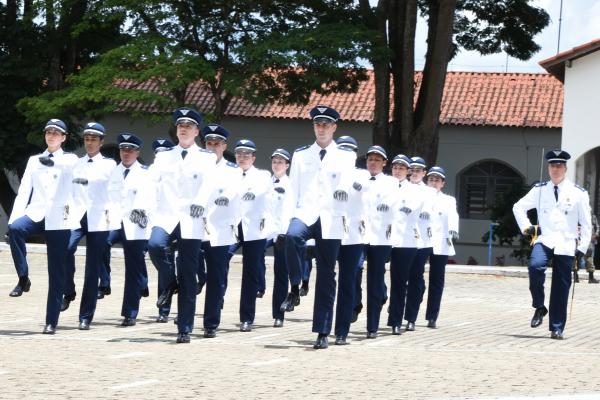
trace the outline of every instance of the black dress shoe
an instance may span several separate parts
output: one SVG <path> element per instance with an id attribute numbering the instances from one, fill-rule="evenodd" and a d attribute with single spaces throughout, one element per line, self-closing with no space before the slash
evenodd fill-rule
<path id="1" fill-rule="evenodd" d="M 281 319 L 275 319 L 273 326 L 273 327 L 278 328 L 279 328 L 283 327 L 284 321 Z"/>
<path id="2" fill-rule="evenodd" d="M 551 332 L 551 338 L 554 339 L 559 340 L 563 340 L 564 338 L 564 336 L 562 332 L 563 331 L 557 330 Z"/>
<path id="3" fill-rule="evenodd" d="M 366 336 L 367 339 L 373 339 L 377 338 L 377 332 L 373 331 L 372 332 L 368 332 Z"/>
<path id="4" fill-rule="evenodd" d="M 285 312 L 290 312 L 294 310 L 295 306 L 296 306 L 300 304 L 300 300 L 299 295 L 296 294 L 292 292 L 289 292 L 287 296 L 283 303 L 282 303 L 280 307 L 280 311 Z"/>
<path id="5" fill-rule="evenodd" d="M 156 304 L 158 308 L 161 308 L 171 304 L 172 296 L 176 293 L 178 288 L 177 285 L 171 285 L 170 287 L 162 292 L 159 297 Z"/>
<path id="6" fill-rule="evenodd" d="M 64 295 L 62 300 L 61 305 L 60 311 L 62 312 L 67 310 L 69 307 L 71 302 L 75 299 L 76 295 L 77 294 L 72 294 L 68 295 Z"/>
<path id="7" fill-rule="evenodd" d="M 102 299 L 106 296 L 107 296 L 111 294 L 111 290 L 110 286 L 102 287 L 102 286 L 98 288 L 98 292 L 97 297 L 98 299 Z"/>
<path id="8" fill-rule="evenodd" d="M 27 292 L 29 291 L 31 286 L 31 282 L 27 276 L 23 277 L 20 277 L 18 282 L 16 286 L 14 288 L 9 294 L 10 297 L 17 297 L 22 296 L 23 292 Z"/>
<path id="9" fill-rule="evenodd" d="M 156 318 L 156 322 L 159 323 L 164 323 L 168 322 L 168 316 L 166 315 L 160 315 Z"/>
<path id="10" fill-rule="evenodd" d="M 437 328 L 436 321 L 436 320 L 431 319 L 433 320 L 428 320 L 428 322 L 427 327 L 430 328 L 435 329 Z"/>
<path id="11" fill-rule="evenodd" d="M 212 338 L 216 337 L 216 329 L 210 328 L 205 328 L 203 336 L 205 338 Z"/>
<path id="12" fill-rule="evenodd" d="M 302 283 L 299 293 L 300 296 L 305 296 L 308 294 L 309 290 L 309 284 L 308 280 L 303 280 Z"/>
<path id="13" fill-rule="evenodd" d="M 125 317 L 122 322 L 120 326 L 127 327 L 136 325 L 136 319 L 134 318 L 129 318 Z"/>
<path id="14" fill-rule="evenodd" d="M 259 298 L 263 298 L 263 297 L 265 293 L 264 291 L 258 291 L 256 297 Z"/>
<path id="15" fill-rule="evenodd" d="M 240 324 L 240 331 L 243 332 L 251 332 L 252 330 L 252 323 L 248 321 L 245 321 Z"/>
<path id="16" fill-rule="evenodd" d="M 363 307 L 362 304 L 360 304 L 355 308 L 353 310 L 351 322 L 352 323 L 356 322 L 360 313 L 361 313 Z"/>
<path id="17" fill-rule="evenodd" d="M 335 341 L 335 345 L 348 345 L 346 336 L 341 335 L 337 335 Z"/>
<path id="18" fill-rule="evenodd" d="M 401 326 L 393 326 L 392 329 L 392 334 L 395 335 L 400 335 L 402 334 L 402 330 Z"/>
<path id="19" fill-rule="evenodd" d="M 90 322 L 86 320 L 81 320 L 78 327 L 79 330 L 89 330 L 90 328 Z"/>
<path id="20" fill-rule="evenodd" d="M 149 291 L 148 287 L 146 287 L 142 289 L 141 294 L 142 297 L 149 297 Z"/>
<path id="21" fill-rule="evenodd" d="M 178 333 L 177 340 L 176 338 L 176 343 L 190 343 L 190 337 L 189 333 L 185 333 L 185 332 L 183 333 Z"/>
<path id="22" fill-rule="evenodd" d="M 406 327 L 406 331 L 415 331 L 415 323 L 413 322 L 407 322 Z"/>
<path id="23" fill-rule="evenodd" d="M 531 321 L 531 327 L 533 328 L 537 327 L 541 325 L 543 321 L 543 316 L 547 315 L 548 311 L 546 307 L 540 307 L 535 310 L 534 315 Z"/>
<path id="24" fill-rule="evenodd" d="M 53 325 L 49 324 L 45 326 L 42 332 L 44 334 L 55 334 L 56 329 Z"/>
<path id="25" fill-rule="evenodd" d="M 314 349 L 324 349 L 328 348 L 328 335 L 324 334 L 319 334 L 313 346 Z"/>

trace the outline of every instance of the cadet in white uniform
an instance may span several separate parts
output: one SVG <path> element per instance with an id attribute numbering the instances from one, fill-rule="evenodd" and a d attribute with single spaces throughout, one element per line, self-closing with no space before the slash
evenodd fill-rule
<path id="1" fill-rule="evenodd" d="M 271 178 L 272 183 L 269 195 L 269 215 L 268 219 L 270 231 L 265 250 L 270 247 L 273 247 L 274 262 L 274 276 L 272 302 L 272 316 L 274 320 L 273 326 L 277 328 L 283 326 L 285 312 L 281 310 L 281 304 L 285 299 L 288 292 L 289 282 L 289 276 L 285 260 L 285 237 L 289 224 L 289 209 L 285 207 L 290 204 L 285 201 L 289 191 L 290 181 L 287 174 L 290 164 L 291 155 L 287 150 L 279 148 L 274 151 L 271 156 L 272 170 L 273 174 Z M 263 257 L 263 269 L 266 270 Z"/>
<path id="2" fill-rule="evenodd" d="M 576 255 L 580 253 L 585 254 L 591 239 L 591 216 L 588 192 L 574 184 L 566 178 L 566 163 L 570 156 L 565 150 L 551 150 L 545 156 L 547 161 L 550 180 L 536 184 L 528 193 L 513 206 L 513 212 L 520 229 L 524 234 L 533 235 L 535 240 L 529 264 L 529 272 L 530 290 L 535 310 L 530 327 L 539 327 L 548 311 L 544 304 L 545 297 L 544 288 L 545 273 L 549 262 L 553 263 L 552 281 L 549 306 L 549 329 L 553 339 L 563 339 L 567 315 L 568 294 L 571 283 L 571 269 Z M 538 217 L 537 230 L 527 216 L 527 210 L 536 209 Z M 578 235 L 578 225 L 580 225 L 580 232 Z M 580 237 L 579 244 L 576 240 Z"/>
<path id="3" fill-rule="evenodd" d="M 197 289 L 196 277 L 200 247 L 206 233 L 205 213 L 208 206 L 208 198 L 212 189 L 216 159 L 215 154 L 196 145 L 195 140 L 200 133 L 199 128 L 202 118 L 196 111 L 188 108 L 180 108 L 173 113 L 173 120 L 177 129 L 178 145 L 169 150 L 158 153 L 150 170 L 151 180 L 147 186 L 151 188 L 150 193 L 142 197 L 141 205 L 132 211 L 132 222 L 136 222 L 145 214 L 144 210 L 152 210 L 150 217 L 153 226 L 148 244 L 148 248 L 151 259 L 159 271 L 159 281 L 163 276 L 163 284 L 167 289 L 159 299 L 157 306 L 161 307 L 168 303 L 175 288 L 178 288 L 178 315 L 177 322 L 178 330 L 177 343 L 189 343 L 194 324 Z M 174 267 L 171 253 L 170 244 L 173 239 L 177 241 L 177 249 L 180 262 L 177 266 L 177 282 L 173 278 Z"/>
<path id="4" fill-rule="evenodd" d="M 392 174 L 398 180 L 399 194 L 397 209 L 392 227 L 394 240 L 391 253 L 390 272 L 390 300 L 388 320 L 387 326 L 392 327 L 392 334 L 399 336 L 402 332 L 401 327 L 405 309 L 408 281 L 414 260 L 416 256 L 418 243 L 420 237 L 419 226 L 419 218 L 424 202 L 423 193 L 419 186 L 412 184 L 407 178 L 411 161 L 407 156 L 399 154 L 392 160 Z"/>
<path id="5" fill-rule="evenodd" d="M 63 152 L 61 146 L 67 137 L 67 128 L 65 123 L 58 119 L 50 119 L 44 129 L 47 148 L 43 153 L 30 157 L 21 181 L 10 218 L 8 227 L 11 252 L 19 277 L 19 282 L 10 295 L 15 297 L 30 289 L 30 284 L 26 259 L 26 239 L 33 234 L 44 233 L 46 239 L 49 282 L 46 315 L 46 324 L 43 330 L 44 334 L 54 334 L 57 325 L 65 280 L 65 266 L 70 230 L 79 226 L 78 221 L 73 218 L 69 211 L 72 206 L 72 168 L 77 162 L 77 155 Z"/>
<path id="6" fill-rule="evenodd" d="M 242 172 L 242 177 L 239 183 L 240 195 L 240 222 L 237 226 L 239 245 L 242 249 L 242 267 L 243 265 L 240 300 L 240 332 L 251 332 L 255 316 L 257 294 L 259 290 L 260 280 L 259 276 L 264 273 L 261 267 L 264 263 L 264 253 L 268 231 L 268 207 L 272 181 L 268 171 L 254 168 L 256 145 L 251 140 L 241 139 L 236 143 L 235 150 L 236 161 Z M 234 253 L 238 246 L 234 245 L 230 249 L 230 253 Z"/>
<path id="7" fill-rule="evenodd" d="M 202 246 L 206 263 L 206 297 L 203 317 L 204 331 L 204 338 L 215 338 L 220 321 L 227 281 L 227 275 L 229 267 L 229 257 L 228 253 L 230 246 L 237 242 L 236 235 L 239 222 L 239 207 L 238 192 L 242 174 L 241 169 L 234 163 L 227 161 L 223 156 L 227 146 L 228 131 L 220 125 L 214 124 L 208 124 L 202 131 L 206 148 L 214 152 L 217 157 L 214 184 L 209 196 L 206 220 L 208 235 L 203 241 Z"/>
<path id="8" fill-rule="evenodd" d="M 336 306 L 335 329 L 335 345 L 346 345 L 349 331 L 352 320 L 352 315 L 356 297 L 360 295 L 362 285 L 356 283 L 357 275 L 362 263 L 366 237 L 366 231 L 367 217 L 365 213 L 364 200 L 365 194 L 368 188 L 368 182 L 370 175 L 367 170 L 355 168 L 353 172 L 352 187 L 348 194 L 348 200 L 346 204 L 345 233 L 341 243 L 338 258 L 338 286 Z M 358 145 L 355 139 L 349 136 L 341 136 L 336 139 L 337 146 L 351 151 L 356 155 L 358 149 Z"/>
<path id="9" fill-rule="evenodd" d="M 147 287 L 147 276 L 144 252 L 150 235 L 150 229 L 148 221 L 141 220 L 136 223 L 131 222 L 129 218 L 136 202 L 136 197 L 143 194 L 143 186 L 147 185 L 149 178 L 148 167 L 140 163 L 138 159 L 143 141 L 135 135 L 130 133 L 119 134 L 117 141 L 119 146 L 121 162 L 113 171 L 109 181 L 109 195 L 121 222 L 121 228 L 117 231 L 118 236 L 123 238 L 123 250 L 125 262 L 125 279 L 123 300 L 121 314 L 124 318 L 121 324 L 123 326 L 132 326 L 136 324 L 140 301 L 143 292 Z"/>
<path id="10" fill-rule="evenodd" d="M 418 226 L 419 236 L 417 240 L 417 251 L 410 270 L 408 282 L 405 313 L 406 325 L 406 331 L 415 331 L 415 324 L 420 304 L 422 300 L 425 289 L 424 272 L 424 266 L 432 252 L 431 235 L 432 237 L 430 217 L 431 216 L 432 200 L 434 198 L 435 190 L 429 187 L 423 182 L 426 172 L 426 164 L 423 158 L 417 156 L 411 158 L 410 171 L 410 181 L 414 188 L 420 189 L 420 197 L 424 199 L 423 206 L 419 215 Z"/>
<path id="11" fill-rule="evenodd" d="M 397 204 L 399 196 L 399 190 L 396 179 L 383 173 L 387 160 L 387 154 L 381 146 L 371 146 L 367 152 L 367 166 L 370 176 L 365 197 L 365 213 L 367 218 L 366 231 L 367 244 L 365 250 L 367 265 L 367 339 L 373 339 L 377 337 L 381 310 L 384 303 L 384 284 L 385 264 L 390 257 L 393 240 L 392 233 L 392 224 L 396 219 L 395 214 L 399 212 Z"/>
<path id="12" fill-rule="evenodd" d="M 429 279 L 427 305 L 425 318 L 428 322 L 427 326 L 430 328 L 436 328 L 436 324 L 439 314 L 445 279 L 445 269 L 449 256 L 456 255 L 454 247 L 453 240 L 458 240 L 458 231 L 459 218 L 457 210 L 455 197 L 445 194 L 441 191 L 444 186 L 446 177 L 444 169 L 438 166 L 432 166 L 427 173 L 427 182 L 428 186 L 434 188 L 436 192 L 432 205 L 432 211 L 430 219 L 432 236 L 431 241 L 433 251 L 429 258 Z"/>
<path id="13" fill-rule="evenodd" d="M 355 157 L 352 151 L 338 149 L 333 139 L 340 113 L 329 107 L 320 105 L 309 111 L 313 121 L 316 140 L 313 144 L 296 150 L 293 157 L 290 174 L 291 186 L 289 199 L 292 209 L 292 216 L 286 237 L 286 260 L 290 273 L 292 288 L 282 306 L 283 310 L 289 310 L 299 303 L 299 286 L 301 282 L 301 264 L 303 260 L 303 249 L 307 239 L 315 238 L 315 245 L 317 272 L 316 288 L 312 330 L 319 334 L 313 348 L 319 349 L 328 348 L 328 336 L 331 330 L 336 284 L 334 269 L 344 231 L 344 208 L 342 204 L 348 200 Z"/>
<path id="14" fill-rule="evenodd" d="M 100 151 L 105 135 L 105 128 L 97 122 L 90 122 L 84 127 L 83 136 L 86 155 L 80 158 L 74 170 L 74 184 L 75 218 L 80 220 L 81 228 L 72 231 L 68 249 L 67 268 L 68 275 L 65 292 L 65 302 L 75 299 L 75 286 L 74 282 L 75 266 L 75 260 L 74 255 L 81 237 L 86 236 L 86 255 L 84 281 L 79 314 L 79 330 L 88 330 L 93 319 L 97 302 L 100 269 L 102 266 L 103 258 L 109 232 L 118 228 L 120 221 L 111 206 L 108 194 L 108 182 L 111 174 L 116 165 L 115 161 L 102 155 Z"/>

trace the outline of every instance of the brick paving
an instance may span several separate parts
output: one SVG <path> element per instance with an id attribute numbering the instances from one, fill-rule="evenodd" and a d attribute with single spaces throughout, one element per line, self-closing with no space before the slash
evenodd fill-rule
<path id="1" fill-rule="evenodd" d="M 238 259 L 232 264 L 221 327 L 215 339 L 202 339 L 201 317 L 204 301 L 203 294 L 198 300 L 196 327 L 190 344 L 175 345 L 176 327 L 172 324 L 155 324 L 156 272 L 149 262 L 151 297 L 143 299 L 137 326 L 125 328 L 119 327 L 124 271 L 123 258 L 113 257 L 113 294 L 100 301 L 90 331 L 77 331 L 79 297 L 61 317 L 56 336 L 42 335 L 47 287 L 45 254 L 30 253 L 32 289 L 20 298 L 11 298 L 7 295 L 17 281 L 9 251 L 0 246 L 0 380 L 3 399 L 22 398 L 142 398 L 263 399 L 301 398 L 490 399 L 560 399 L 579 400 L 600 399 L 600 285 L 577 284 L 572 319 L 568 321 L 563 342 L 549 339 L 546 318 L 543 326 L 531 330 L 529 323 L 532 313 L 527 279 L 498 275 L 449 273 L 437 330 L 427 329 L 424 320 L 418 320 L 416 331 L 393 337 L 385 324 L 387 316 L 384 309 L 379 337 L 374 340 L 365 340 L 365 313 L 352 327 L 348 346 L 333 346 L 333 336 L 328 350 L 315 351 L 311 348 L 316 335 L 310 332 L 314 286 L 294 312 L 289 313 L 283 328 L 272 328 L 270 288 L 258 304 L 254 331 L 247 333 L 238 332 L 238 309 L 241 266 Z M 77 288 L 81 291 L 84 257 L 76 256 Z M 268 268 L 268 286 L 272 284 L 272 270 Z"/>

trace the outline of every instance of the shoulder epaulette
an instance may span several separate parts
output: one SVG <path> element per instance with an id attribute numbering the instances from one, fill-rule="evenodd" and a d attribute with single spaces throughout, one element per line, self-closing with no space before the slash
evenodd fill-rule
<path id="1" fill-rule="evenodd" d="M 75 154 L 73 152 L 63 151 L 63 154 Z"/>
<path id="2" fill-rule="evenodd" d="M 300 147 L 295 150 L 295 152 L 298 152 L 309 148 L 310 146 L 311 145 L 307 145 Z"/>
<path id="3" fill-rule="evenodd" d="M 199 151 L 202 152 L 209 153 L 213 153 L 214 155 L 214 151 L 202 148 L 199 148 Z"/>
<path id="4" fill-rule="evenodd" d="M 584 192 L 586 192 L 588 191 L 584 188 L 576 184 L 574 184 L 574 186 Z"/>
<path id="5" fill-rule="evenodd" d="M 547 185 L 548 181 L 544 181 L 542 182 L 538 182 L 534 184 L 534 187 L 541 187 Z"/>
<path id="6" fill-rule="evenodd" d="M 228 161 L 227 161 L 226 165 L 230 167 L 237 168 L 238 168 L 238 165 L 235 163 Z"/>
<path id="7" fill-rule="evenodd" d="M 141 164 L 141 168 L 146 170 L 150 167 L 148 165 Z"/>
<path id="8" fill-rule="evenodd" d="M 110 157 L 109 157 L 103 156 L 103 159 L 108 160 L 112 160 L 115 161 Z"/>

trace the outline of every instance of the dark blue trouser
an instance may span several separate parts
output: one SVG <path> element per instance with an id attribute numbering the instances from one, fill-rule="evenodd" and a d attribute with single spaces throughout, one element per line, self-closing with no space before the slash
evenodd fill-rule
<path id="1" fill-rule="evenodd" d="M 385 265 L 390 256 L 391 246 L 378 245 L 380 246 L 366 245 L 367 269 L 367 332 L 377 332 L 379 327 L 379 321 L 385 293 L 382 289 L 385 285 L 384 281 Z"/>
<path id="2" fill-rule="evenodd" d="M 315 242 L 316 263 L 317 273 L 313 314 L 313 322 L 312 331 L 321 334 L 329 334 L 331 331 L 336 290 L 335 266 L 339 251 L 341 240 L 337 239 L 322 239 L 320 219 L 309 227 L 297 218 L 293 218 L 290 222 L 286 238 L 286 260 L 290 273 L 290 280 L 292 284 L 299 285 L 301 278 L 302 249 L 307 239 L 314 238 Z"/>
<path id="3" fill-rule="evenodd" d="M 147 278 L 144 274 L 146 267 L 144 252 L 147 244 L 147 240 L 123 240 L 123 249 L 125 261 L 125 277 L 124 292 L 121 315 L 127 318 L 137 318 L 139 309 L 142 290 L 147 287 Z"/>
<path id="4" fill-rule="evenodd" d="M 425 320 L 437 320 L 439 313 L 445 280 L 445 268 L 447 263 L 448 257 L 447 255 L 441 255 L 431 254 L 430 258 L 429 281 L 426 313 Z"/>
<path id="5" fill-rule="evenodd" d="M 549 307 L 549 331 L 557 330 L 562 332 L 566 326 L 568 296 L 571 283 L 571 270 L 574 260 L 574 256 L 559 255 L 555 255 L 553 250 L 545 246 L 541 243 L 536 243 L 533 248 L 528 269 L 529 273 L 529 281 L 533 307 L 538 308 L 543 307 L 545 298 L 544 291 L 545 271 L 551 259 L 553 263 L 551 289 Z"/>
<path id="6" fill-rule="evenodd" d="M 58 323 L 63 295 L 63 291 L 65 280 L 65 262 L 67 255 L 67 248 L 70 236 L 70 230 L 50 230 L 45 232 L 47 251 L 48 270 L 49 282 L 46 313 L 46 323 L 56 327 Z"/>
<path id="7" fill-rule="evenodd" d="M 366 254 L 363 245 L 363 251 L 359 259 L 358 264 L 358 268 L 355 279 L 354 305 L 353 308 L 355 310 L 362 310 L 363 306 L 362 301 L 362 281 L 364 269 L 364 265 Z"/>
<path id="8" fill-rule="evenodd" d="M 123 228 L 111 231 L 110 231 L 107 239 L 106 248 L 103 257 L 103 262 L 100 269 L 99 274 L 99 287 L 110 287 L 111 277 L 111 265 L 110 267 L 111 259 L 111 250 L 113 245 L 118 243 L 122 243 L 125 238 L 124 235 Z"/>
<path id="9" fill-rule="evenodd" d="M 102 257 L 104 252 L 109 231 L 97 231 L 95 232 L 83 232 L 86 236 L 86 250 L 85 267 L 84 282 L 80 305 L 79 318 L 80 322 L 84 320 L 91 322 L 95 312 L 97 301 L 99 277 L 98 277 L 102 262 Z"/>
<path id="10" fill-rule="evenodd" d="M 147 245 L 149 250 L 152 245 L 156 248 L 154 254 L 149 251 L 150 259 L 158 272 L 158 294 L 159 296 L 172 285 L 177 285 L 177 280 L 175 270 L 175 257 L 173 249 L 171 247 L 171 243 L 176 236 L 174 231 L 170 236 L 162 228 L 156 227 L 152 227 L 151 236 Z M 159 309 L 159 315 L 167 316 L 170 312 L 170 304 Z"/>
<path id="11" fill-rule="evenodd" d="M 170 236 L 164 229 L 158 227 L 154 227 L 148 244 L 148 248 L 151 260 L 158 269 L 159 273 L 159 281 L 161 274 L 169 285 L 175 283 L 174 278 L 171 274 L 175 272 L 171 254 L 170 245 L 171 239 L 175 238 L 177 241 L 177 249 L 180 262 L 177 269 L 178 283 L 179 288 L 178 295 L 178 313 L 177 324 L 179 333 L 191 333 L 193 330 L 196 304 L 198 259 L 201 243 L 201 241 L 196 239 L 182 239 L 180 232 L 178 224 Z"/>
<path id="12" fill-rule="evenodd" d="M 408 283 L 406 304 L 405 319 L 409 322 L 415 322 L 418 314 L 420 305 L 422 301 L 425 290 L 424 271 L 424 266 L 432 252 L 432 247 L 420 248 L 418 249 L 410 271 Z"/>
<path id="13" fill-rule="evenodd" d="M 32 221 L 28 216 L 22 216 L 16 220 L 8 227 L 9 233 L 9 242 L 11 250 L 11 254 L 13 259 L 16 271 L 19 277 L 23 277 L 28 276 L 28 264 L 26 258 L 27 254 L 26 245 L 27 238 L 32 235 L 44 232 L 44 220 L 37 222 Z"/>
<path id="14" fill-rule="evenodd" d="M 264 251 L 266 244 L 266 239 L 247 241 L 243 241 L 243 235 L 240 235 L 243 256 L 242 265 L 243 266 L 241 288 L 239 314 L 240 312 L 240 322 L 247 322 L 254 323 L 256 308 L 256 296 L 259 289 L 261 270 L 260 266 L 264 263 Z"/>
<path id="15" fill-rule="evenodd" d="M 75 283 L 75 253 L 79 243 L 87 231 L 87 217 L 85 214 L 80 223 L 82 227 L 71 231 L 66 262 L 66 277 L 64 289 L 64 296 L 75 296 L 76 292 Z M 87 255 L 87 248 L 86 253 Z"/>
<path id="16" fill-rule="evenodd" d="M 200 248 L 199 255 L 198 269 L 197 271 L 198 285 L 203 288 L 206 283 L 206 269 L 204 251 L 202 248 Z"/>
<path id="17" fill-rule="evenodd" d="M 302 266 L 302 281 L 309 281 L 311 273 L 313 266 L 312 258 L 308 258 L 308 251 L 309 247 L 313 247 L 313 249 L 312 253 L 314 254 L 314 246 L 305 246 L 304 250 Z"/>
<path id="18" fill-rule="evenodd" d="M 391 286 L 390 293 L 390 298 L 388 322 L 387 326 L 401 326 L 403 321 L 407 292 L 407 284 L 409 279 L 411 268 L 417 253 L 417 248 L 392 248 L 391 254 L 390 275 Z"/>
<path id="19" fill-rule="evenodd" d="M 228 253 L 230 245 L 212 247 L 209 242 L 206 241 L 201 243 L 204 251 L 207 272 L 206 277 L 205 304 L 203 318 L 203 325 L 205 329 L 215 329 L 219 327 L 221 316 L 221 310 L 226 287 L 226 278 L 228 271 L 229 258 Z"/>
<path id="20" fill-rule="evenodd" d="M 338 258 L 339 270 L 336 310 L 335 325 L 335 336 L 347 336 L 350 327 L 354 305 L 356 277 L 359 267 L 359 263 L 363 254 L 365 245 L 363 244 L 357 244 L 353 245 L 344 245 L 340 246 Z"/>
<path id="21" fill-rule="evenodd" d="M 274 262 L 274 277 L 273 284 L 272 307 L 272 317 L 275 319 L 279 319 L 283 320 L 285 313 L 280 310 L 281 305 L 286 298 L 288 292 L 289 282 L 289 275 L 285 260 L 285 249 L 278 249 L 274 244 L 274 240 L 268 240 L 265 248 L 273 246 Z"/>

